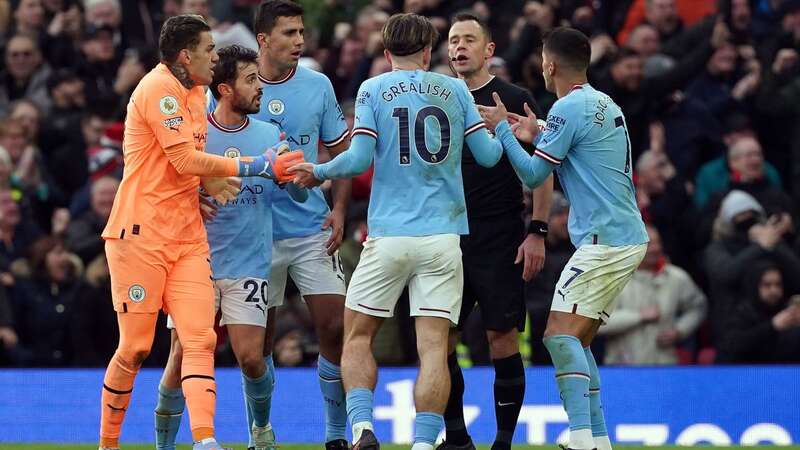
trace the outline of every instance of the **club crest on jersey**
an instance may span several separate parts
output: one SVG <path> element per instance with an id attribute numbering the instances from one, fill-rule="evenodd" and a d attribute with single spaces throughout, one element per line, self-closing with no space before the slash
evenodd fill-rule
<path id="1" fill-rule="evenodd" d="M 273 115 L 279 115 L 283 113 L 284 111 L 284 103 L 280 100 L 276 99 L 272 99 L 268 104 L 268 108 L 269 112 Z"/>
<path id="2" fill-rule="evenodd" d="M 166 115 L 171 115 L 175 114 L 178 110 L 178 103 L 175 97 L 171 96 L 165 96 L 160 99 L 159 103 L 159 107 L 161 112 Z"/>
<path id="3" fill-rule="evenodd" d="M 235 158 L 240 157 L 241 153 L 239 149 L 235 147 L 229 147 L 224 151 L 223 155 L 226 157 L 231 158 Z"/>
<path id="4" fill-rule="evenodd" d="M 130 287 L 128 291 L 128 295 L 131 301 L 135 303 L 139 303 L 145 300 L 146 292 L 142 285 L 135 284 Z"/>

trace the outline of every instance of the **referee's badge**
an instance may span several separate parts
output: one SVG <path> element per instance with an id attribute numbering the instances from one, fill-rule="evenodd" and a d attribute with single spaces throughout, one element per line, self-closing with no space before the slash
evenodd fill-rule
<path id="1" fill-rule="evenodd" d="M 284 104 L 281 100 L 277 99 L 272 99 L 268 104 L 268 108 L 269 112 L 273 115 L 279 115 L 283 113 L 284 111 Z"/>
<path id="2" fill-rule="evenodd" d="M 142 285 L 135 284 L 130 287 L 128 291 L 128 295 L 131 301 L 135 303 L 139 303 L 145 300 L 146 292 Z"/>
<path id="3" fill-rule="evenodd" d="M 224 151 L 223 155 L 226 157 L 231 158 L 235 158 L 240 157 L 241 154 L 239 149 L 235 147 L 229 147 Z"/>

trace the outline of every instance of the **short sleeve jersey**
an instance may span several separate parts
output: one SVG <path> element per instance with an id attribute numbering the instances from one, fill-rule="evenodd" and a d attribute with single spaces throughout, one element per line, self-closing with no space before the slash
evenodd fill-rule
<path id="1" fill-rule="evenodd" d="M 102 235 L 104 239 L 123 238 L 134 238 L 153 242 L 184 243 L 206 240 L 206 236 L 199 210 L 198 189 L 200 177 L 178 173 L 167 157 L 164 149 L 179 144 L 192 143 L 197 151 L 204 151 L 207 135 L 207 127 L 204 89 L 200 85 L 187 90 L 164 64 L 159 64 L 144 77 L 134 91 L 128 104 L 123 143 L 124 173 L 108 222 Z"/>
<path id="2" fill-rule="evenodd" d="M 206 224 L 211 255 L 212 278 L 217 279 L 236 279 L 248 277 L 265 279 L 269 277 L 272 251 L 272 221 L 271 202 L 273 181 L 259 177 L 242 177 L 242 187 L 236 199 L 224 205 L 218 205 L 219 209 L 215 218 Z M 262 155 L 265 148 L 279 143 L 279 130 L 273 125 L 249 118 L 239 127 L 231 129 L 218 124 L 210 112 L 207 118 L 209 122 L 207 152 L 228 157 L 248 156 L 252 157 Z M 239 245 L 246 240 L 248 245 Z"/>
<path id="3" fill-rule="evenodd" d="M 334 147 L 345 140 L 349 132 L 341 109 L 337 101 L 330 81 L 325 75 L 298 65 L 282 80 L 270 81 L 260 77 L 263 89 L 260 111 L 251 117 L 277 126 L 281 131 L 286 133 L 286 139 L 293 149 L 302 149 L 306 162 L 318 163 L 318 146 Z M 320 232 L 321 226 L 330 210 L 319 186 L 310 190 L 308 199 L 302 203 L 293 200 L 285 190 L 276 186 L 273 189 L 273 235 L 275 240 L 309 236 Z M 212 111 L 216 104 L 212 97 L 209 102 L 209 111 Z"/>
<path id="4" fill-rule="evenodd" d="M 574 86 L 568 94 L 556 101 L 548 114 L 545 130 L 537 136 L 535 155 L 555 164 L 562 188 L 570 203 L 568 227 L 572 243 L 577 247 L 588 244 L 599 244 L 615 246 L 641 244 L 649 241 L 636 201 L 632 175 L 630 143 L 625 118 L 621 110 L 608 95 L 596 90 L 588 84 Z"/>
<path id="5" fill-rule="evenodd" d="M 468 234 L 468 226 L 461 167 L 461 157 L 465 136 L 484 127 L 471 95 L 463 81 L 443 75 L 419 70 L 412 71 L 398 70 L 366 80 L 361 86 L 356 102 L 356 114 L 353 135 L 366 134 L 376 138 L 375 169 L 368 214 L 368 227 L 370 237 L 391 236 L 421 236 L 437 234 Z"/>

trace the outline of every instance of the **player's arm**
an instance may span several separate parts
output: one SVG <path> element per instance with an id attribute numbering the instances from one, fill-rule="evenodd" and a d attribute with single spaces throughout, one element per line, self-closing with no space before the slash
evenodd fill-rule
<path id="1" fill-rule="evenodd" d="M 484 167 L 492 167 L 497 164 L 501 158 L 503 153 L 503 147 L 500 141 L 492 138 L 486 129 L 483 120 L 468 128 L 465 133 L 465 140 L 477 163 Z"/>
<path id="2" fill-rule="evenodd" d="M 507 121 L 505 120 L 499 122 L 495 130 L 497 136 L 502 143 L 511 164 L 518 176 L 525 185 L 531 188 L 535 188 L 543 183 L 551 174 L 555 166 L 561 162 L 549 157 L 541 156 L 538 150 L 533 155 L 529 155 L 518 142 Z"/>
<path id="3" fill-rule="evenodd" d="M 372 162 L 377 142 L 377 135 L 374 131 L 368 130 L 375 134 L 370 134 L 359 129 L 355 129 L 348 149 L 338 155 L 328 162 L 314 167 L 313 173 L 315 178 L 322 180 L 344 178 L 350 178 L 366 171 Z"/>
<path id="4" fill-rule="evenodd" d="M 346 210 L 348 202 L 351 196 L 352 182 L 349 178 L 335 179 L 332 186 L 333 192 L 333 210 L 341 212 L 343 215 Z M 346 151 L 350 147 L 349 131 L 345 128 L 345 133 L 344 140 L 332 147 L 327 147 L 332 159 L 334 159 L 340 154 Z"/>

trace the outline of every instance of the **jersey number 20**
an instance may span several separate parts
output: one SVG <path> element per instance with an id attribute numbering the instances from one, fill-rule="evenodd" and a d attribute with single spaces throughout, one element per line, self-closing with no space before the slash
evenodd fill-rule
<path id="1" fill-rule="evenodd" d="M 414 120 L 414 147 L 421 158 L 428 163 L 437 164 L 445 160 L 449 152 L 450 146 L 450 123 L 447 114 L 440 108 L 436 106 L 428 106 L 419 110 Z M 398 120 L 399 150 L 400 165 L 410 165 L 410 145 L 409 112 L 407 107 L 398 107 L 393 110 L 392 116 Z M 426 120 L 429 116 L 436 119 L 439 125 L 440 137 L 440 149 L 435 153 L 430 152 L 426 139 Z"/>

